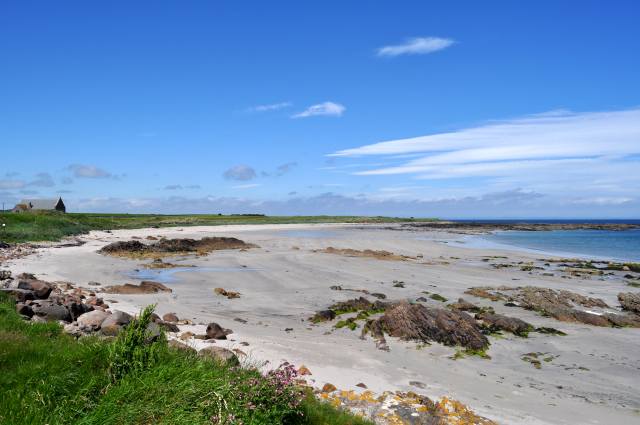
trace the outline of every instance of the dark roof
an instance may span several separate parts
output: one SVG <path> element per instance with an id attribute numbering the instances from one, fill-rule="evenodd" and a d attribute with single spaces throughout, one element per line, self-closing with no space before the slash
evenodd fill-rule
<path id="1" fill-rule="evenodd" d="M 63 201 L 60 197 L 56 199 L 24 199 L 20 201 L 20 204 L 24 204 L 28 206 L 32 209 L 39 210 L 54 210 L 59 202 Z"/>

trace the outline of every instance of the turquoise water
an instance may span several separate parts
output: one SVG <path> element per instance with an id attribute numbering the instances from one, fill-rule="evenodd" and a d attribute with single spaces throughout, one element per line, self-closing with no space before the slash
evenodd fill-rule
<path id="1" fill-rule="evenodd" d="M 480 237 L 487 243 L 538 251 L 557 255 L 576 256 L 585 256 L 604 259 L 632 261 L 640 262 L 640 229 L 620 231 L 588 230 L 531 231 L 503 231 Z"/>

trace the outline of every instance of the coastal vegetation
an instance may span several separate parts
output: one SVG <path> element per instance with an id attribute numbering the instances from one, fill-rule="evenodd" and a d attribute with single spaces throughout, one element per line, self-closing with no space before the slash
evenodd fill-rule
<path id="1" fill-rule="evenodd" d="M 5 212 L 0 214 L 0 241 L 8 243 L 40 241 L 57 241 L 64 237 L 82 234 L 94 230 L 110 230 L 158 227 L 193 226 L 205 226 L 239 224 L 277 224 L 316 223 L 381 223 L 404 222 L 422 222 L 435 221 L 433 219 L 398 218 L 394 217 L 336 216 L 285 216 L 204 214 L 200 215 L 169 215 L 135 214 L 66 213 L 52 212 L 31 212 L 19 213 Z"/>
<path id="2" fill-rule="evenodd" d="M 265 374 L 254 368 L 236 366 L 197 356 L 189 351 L 170 348 L 162 334 L 152 337 L 146 332 L 153 310 L 148 308 L 112 341 L 87 336 L 77 339 L 64 333 L 61 326 L 54 322 L 36 323 L 26 321 L 16 312 L 15 303 L 0 293 L 0 423 L 21 424 L 45 423 L 54 424 L 131 424 L 154 423 L 189 424 L 316 424 L 365 425 L 366 421 L 336 409 L 327 403 L 318 401 L 310 391 L 295 385 L 296 371 L 288 364 Z"/>

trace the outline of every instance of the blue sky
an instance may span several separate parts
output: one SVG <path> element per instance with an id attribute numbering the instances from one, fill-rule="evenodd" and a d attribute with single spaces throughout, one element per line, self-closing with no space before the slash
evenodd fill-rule
<path id="1" fill-rule="evenodd" d="M 376 214 L 453 217 L 639 217 L 640 213 L 640 7 L 637 1 L 435 2 L 186 2 L 58 2 L 21 0 L 0 3 L 0 140 L 4 160 L 0 166 L 0 198 L 9 205 L 24 197 L 62 196 L 73 211 L 172 212 L 258 212 L 274 214 Z"/>

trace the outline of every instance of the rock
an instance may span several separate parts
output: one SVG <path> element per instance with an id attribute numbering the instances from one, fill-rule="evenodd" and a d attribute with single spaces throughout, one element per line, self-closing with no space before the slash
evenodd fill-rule
<path id="1" fill-rule="evenodd" d="M 248 323 L 248 321 L 244 319 L 240 318 L 234 318 L 233 320 L 240 323 L 244 324 Z"/>
<path id="2" fill-rule="evenodd" d="M 334 285 L 330 286 L 331 291 L 332 290 L 334 290 L 338 291 L 343 289 L 342 286 L 338 285 Z"/>
<path id="3" fill-rule="evenodd" d="M 65 333 L 77 337 L 84 335 L 82 331 L 76 323 L 71 323 L 64 325 L 63 329 Z"/>
<path id="4" fill-rule="evenodd" d="M 336 318 L 336 313 L 332 310 L 323 310 L 318 312 L 308 320 L 315 323 L 330 321 Z"/>
<path id="5" fill-rule="evenodd" d="M 169 340 L 167 344 L 170 348 L 179 350 L 192 354 L 196 354 L 197 350 L 183 343 L 176 340 Z"/>
<path id="6" fill-rule="evenodd" d="M 463 311 L 467 311 L 475 313 L 479 313 L 482 312 L 482 308 L 472 303 L 467 301 L 460 297 L 456 303 L 452 303 L 447 306 L 448 307 L 452 309 Z"/>
<path id="7" fill-rule="evenodd" d="M 420 381 L 410 381 L 408 384 L 421 389 L 425 389 L 427 385 Z"/>
<path id="8" fill-rule="evenodd" d="M 53 288 L 51 285 L 46 282 L 39 280 L 20 280 L 18 284 L 18 289 L 21 289 L 33 291 L 35 297 L 40 299 L 44 299 L 48 298 Z"/>
<path id="9" fill-rule="evenodd" d="M 212 322 L 207 326 L 206 333 L 207 338 L 212 339 L 228 339 L 225 337 L 233 332 L 231 330 L 222 328 L 219 324 Z"/>
<path id="10" fill-rule="evenodd" d="M 367 386 L 367 385 L 361 382 L 361 383 L 356 384 L 355 386 L 358 387 L 365 389 L 369 388 Z"/>
<path id="11" fill-rule="evenodd" d="M 161 292 L 172 292 L 172 290 L 164 285 L 160 283 L 151 281 L 142 281 L 139 285 L 129 284 L 110 286 L 105 288 L 104 292 L 108 293 L 121 294 L 149 294 Z"/>
<path id="12" fill-rule="evenodd" d="M 143 243 L 139 241 L 135 240 L 129 241 L 120 241 L 111 243 L 103 247 L 99 252 L 111 254 L 124 252 L 135 253 L 142 253 L 148 251 L 148 247 Z"/>
<path id="13" fill-rule="evenodd" d="M 78 317 L 77 320 L 78 327 L 83 330 L 94 331 L 99 330 L 102 324 L 109 315 L 110 317 L 110 313 L 98 310 L 94 310 L 83 314 Z"/>
<path id="14" fill-rule="evenodd" d="M 0 291 L 2 293 L 4 293 L 14 298 L 17 302 L 21 302 L 23 303 L 29 300 L 34 300 L 35 298 L 33 291 L 15 288 L 1 288 Z"/>
<path id="15" fill-rule="evenodd" d="M 453 310 L 448 310 L 437 308 L 429 308 L 421 304 L 411 304 L 402 302 L 387 310 L 379 319 L 369 320 L 363 328 L 363 337 L 369 331 L 381 344 L 384 340 L 384 332 L 404 340 L 412 340 L 422 342 L 436 341 L 449 346 L 460 346 L 475 350 L 484 350 L 489 346 L 489 342 L 483 334 L 474 319 L 466 313 Z"/>
<path id="16" fill-rule="evenodd" d="M 132 316 L 125 312 L 115 310 L 102 322 L 101 327 L 101 332 L 105 335 L 112 336 L 116 336 L 120 331 L 124 327 L 129 324 L 132 319 Z"/>
<path id="17" fill-rule="evenodd" d="M 154 322 L 150 322 L 147 326 L 147 338 L 146 336 L 145 342 L 150 343 L 158 340 L 160 337 L 162 333 L 161 328 L 158 324 Z"/>
<path id="18" fill-rule="evenodd" d="M 0 270 L 0 280 L 7 280 L 11 279 L 12 273 L 10 270 Z"/>
<path id="19" fill-rule="evenodd" d="M 640 314 L 640 292 L 636 293 L 629 292 L 625 293 L 618 293 L 618 299 L 623 310 L 632 312 L 636 314 Z"/>
<path id="20" fill-rule="evenodd" d="M 195 335 L 193 332 L 186 331 L 188 332 L 186 332 L 182 333 L 179 338 L 184 341 L 188 340 L 196 336 Z"/>
<path id="21" fill-rule="evenodd" d="M 416 302 L 427 302 L 428 300 L 424 297 L 418 297 L 417 299 L 416 297 Z"/>
<path id="22" fill-rule="evenodd" d="M 69 310 L 73 320 L 76 320 L 80 316 L 86 313 L 94 310 L 94 307 L 83 303 L 78 301 L 73 301 L 65 303 Z"/>
<path id="23" fill-rule="evenodd" d="M 483 321 L 491 332 L 499 331 L 503 330 L 522 337 L 527 337 L 530 331 L 534 330 L 534 326 L 520 319 L 497 314 L 485 313 L 477 313 L 475 318 Z"/>
<path id="24" fill-rule="evenodd" d="M 323 385 L 322 392 L 329 393 L 336 391 L 337 389 L 334 385 L 330 383 L 326 383 L 324 386 Z"/>
<path id="25" fill-rule="evenodd" d="M 225 363 L 231 366 L 239 366 L 240 362 L 239 362 L 238 358 L 232 351 L 222 347 L 210 346 L 201 349 L 198 353 L 200 356 L 213 359 L 218 362 Z"/>
<path id="26" fill-rule="evenodd" d="M 16 277 L 16 279 L 21 280 L 37 280 L 36 276 L 34 274 L 25 272 L 20 274 Z"/>
<path id="27" fill-rule="evenodd" d="M 312 375 L 311 371 L 305 366 L 303 364 L 298 370 L 298 375 L 303 376 L 308 375 Z"/>
<path id="28" fill-rule="evenodd" d="M 34 315 L 31 319 L 32 322 L 37 323 L 46 323 L 48 322 L 46 318 L 42 316 Z"/>
<path id="29" fill-rule="evenodd" d="M 164 321 L 157 321 L 159 322 L 154 322 L 156 323 L 167 332 L 178 332 L 180 331 L 177 325 L 176 324 Z"/>
<path id="30" fill-rule="evenodd" d="M 167 313 L 163 315 L 162 318 L 165 322 L 170 322 L 175 323 L 179 321 L 179 320 L 176 314 L 174 313 Z"/>
<path id="31" fill-rule="evenodd" d="M 23 303 L 17 303 L 16 305 L 16 309 L 17 313 L 30 318 L 35 314 L 30 306 Z"/>
<path id="32" fill-rule="evenodd" d="M 228 291 L 223 288 L 215 288 L 214 291 L 217 295 L 225 296 L 229 299 L 240 298 L 240 294 L 237 292 L 232 291 Z"/>
<path id="33" fill-rule="evenodd" d="M 66 307 L 55 302 L 50 300 L 41 300 L 31 306 L 33 311 L 35 315 L 41 317 L 47 321 L 59 321 L 70 322 L 72 321 L 72 317 L 69 311 Z"/>
<path id="34" fill-rule="evenodd" d="M 101 284 L 99 282 L 91 281 L 87 283 L 89 284 L 87 285 L 92 286 L 101 286 Z"/>

